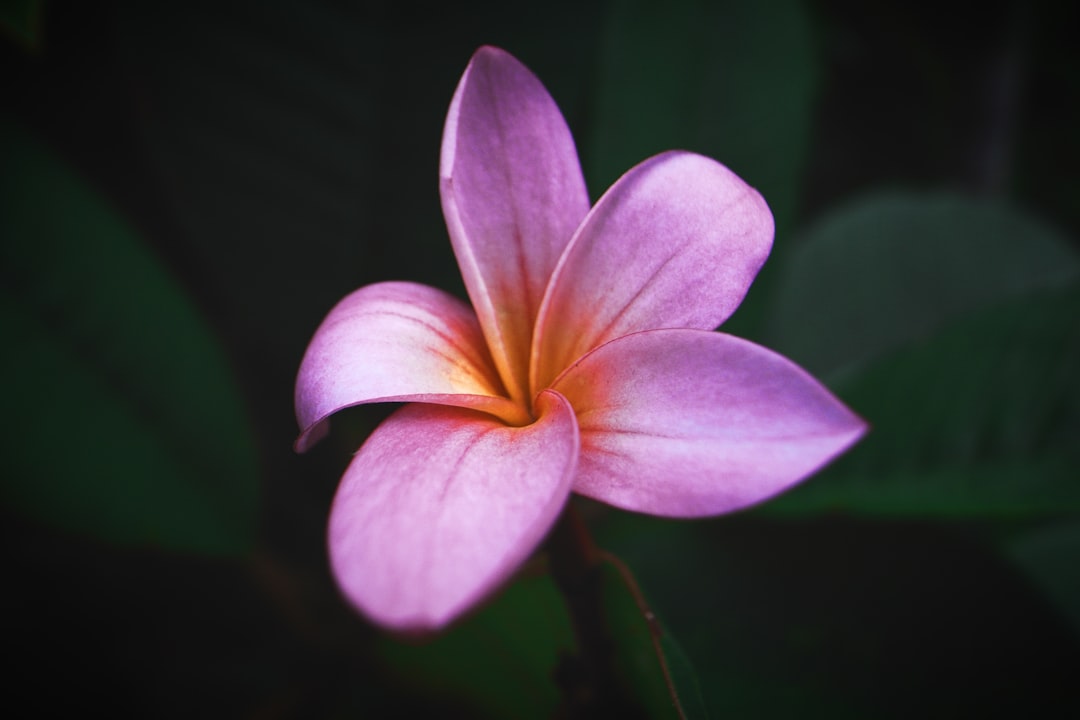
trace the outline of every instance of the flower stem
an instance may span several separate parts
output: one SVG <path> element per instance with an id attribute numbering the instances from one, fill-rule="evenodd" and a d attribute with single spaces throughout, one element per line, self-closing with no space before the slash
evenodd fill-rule
<path id="1" fill-rule="evenodd" d="M 578 650 L 576 655 L 563 657 L 554 675 L 564 694 L 558 717 L 563 718 L 608 717 L 643 718 L 643 712 L 634 702 L 618 679 L 614 667 L 615 646 L 609 633 L 603 606 L 603 580 L 601 554 L 594 544 L 572 501 L 563 512 L 546 543 L 552 577 L 563 595 L 570 615 Z"/>
<path id="2" fill-rule="evenodd" d="M 619 574 L 622 581 L 630 592 L 638 609 L 648 626 L 651 641 L 661 669 L 666 687 L 676 714 L 683 720 L 687 717 L 672 675 L 662 644 L 663 631 L 658 620 L 645 599 L 643 594 L 628 566 L 620 559 L 607 551 L 599 550 L 598 555 L 600 560 L 613 566 Z"/>

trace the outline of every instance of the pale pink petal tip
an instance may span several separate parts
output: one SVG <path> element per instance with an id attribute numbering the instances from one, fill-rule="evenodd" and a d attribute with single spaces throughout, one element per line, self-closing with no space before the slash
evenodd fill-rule
<path id="1" fill-rule="evenodd" d="M 508 53 L 488 46 L 475 53 L 455 92 L 445 124 L 440 161 L 440 191 L 444 215 L 463 279 L 484 331 L 496 365 L 511 397 L 526 403 L 531 397 L 527 387 L 529 352 L 533 323 L 553 268 L 589 208 L 589 199 L 571 133 L 558 107 L 537 77 Z"/>
<path id="2" fill-rule="evenodd" d="M 867 425 L 806 372 L 776 353 L 732 336 L 696 330 L 656 330 L 619 338 L 586 356 L 553 385 L 574 405 L 580 424 L 582 455 L 574 491 L 625 509 L 661 516 L 700 517 L 734 511 L 766 500 L 812 474 L 859 439 Z"/>

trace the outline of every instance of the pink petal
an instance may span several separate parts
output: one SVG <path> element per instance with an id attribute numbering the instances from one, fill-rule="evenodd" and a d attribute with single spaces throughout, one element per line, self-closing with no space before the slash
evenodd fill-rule
<path id="1" fill-rule="evenodd" d="M 346 471 L 332 507 L 329 526 L 329 546 L 332 569 L 343 594 L 361 611 L 379 625 L 402 630 L 436 629 L 445 625 L 487 596 L 527 558 L 551 527 L 568 497 L 578 454 L 578 438 L 571 408 L 561 396 L 547 391 L 537 401 L 539 420 L 526 427 L 508 427 L 489 416 L 459 408 L 416 404 L 403 407 L 382 424 L 363 446 Z"/>
<path id="2" fill-rule="evenodd" d="M 541 390 L 567 365 L 599 344 L 637 331 L 681 327 L 711 330 L 724 321 L 739 305 L 770 250 L 773 234 L 772 216 L 763 198 L 725 167 L 708 158 L 684 152 L 670 152 L 653 157 L 627 172 L 595 205 L 558 265 L 538 320 L 532 387 Z"/>
<path id="3" fill-rule="evenodd" d="M 655 330 L 617 339 L 583 358 L 552 386 L 575 407 L 581 435 L 581 456 L 574 491 L 622 508 L 657 515 L 687 517 L 711 515 L 735 510 L 763 501 L 811 474 L 855 442 L 865 432 L 865 424 L 808 374 L 786 359 L 762 347 L 728 335 L 696 330 Z"/>
<path id="4" fill-rule="evenodd" d="M 295 403 L 298 422 L 303 431 L 295 446 L 302 452 L 326 433 L 324 419 L 340 409 L 362 403 L 411 400 L 449 404 L 486 410 L 517 424 L 527 421 L 523 409 L 506 399 L 494 370 L 474 313 L 465 303 L 441 291 L 418 284 L 396 282 L 371 285 L 355 291 L 333 308 L 316 332 L 301 364 L 296 384 Z"/>
<path id="5" fill-rule="evenodd" d="M 475 53 L 456 90 L 445 125 L 440 168 L 442 204 L 453 246 L 470 296 L 510 396 L 524 403 L 531 396 L 527 392 L 529 349 L 535 317 L 552 270 L 590 204 L 571 134 L 558 108 L 538 79 L 512 56 L 497 48 L 483 47 Z"/>

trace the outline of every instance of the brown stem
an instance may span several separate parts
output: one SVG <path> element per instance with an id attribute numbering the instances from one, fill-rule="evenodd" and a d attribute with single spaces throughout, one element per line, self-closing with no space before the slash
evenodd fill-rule
<path id="1" fill-rule="evenodd" d="M 563 595 L 570 615 L 579 653 L 574 656 L 564 656 L 556 672 L 556 679 L 563 691 L 563 702 L 558 716 L 566 718 L 603 717 L 642 717 L 641 711 L 629 697 L 617 679 L 613 664 L 615 646 L 608 632 L 603 605 L 603 579 L 600 555 L 573 504 L 568 504 L 546 543 L 552 576 Z"/>
<path id="2" fill-rule="evenodd" d="M 647 623 L 654 650 L 658 659 L 665 682 L 674 707 L 679 717 L 683 720 L 687 718 L 674 683 L 666 657 L 662 647 L 662 640 L 663 630 L 658 620 L 645 599 L 630 570 L 621 560 L 607 551 L 598 550 L 598 558 L 602 561 L 611 564 L 618 572 L 622 580 L 629 590 L 639 610 Z"/>

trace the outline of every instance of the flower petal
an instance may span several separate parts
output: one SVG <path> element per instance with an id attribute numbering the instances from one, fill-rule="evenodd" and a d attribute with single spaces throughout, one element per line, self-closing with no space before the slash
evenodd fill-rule
<path id="1" fill-rule="evenodd" d="M 725 167 L 708 158 L 684 152 L 670 152 L 653 157 L 630 170 L 605 193 L 579 229 L 555 271 L 537 323 L 534 352 L 532 387 L 539 391 L 566 366 L 591 349 L 614 338 L 644 330 L 681 327 L 711 330 L 723 322 L 739 305 L 770 250 L 774 229 L 771 213 L 762 197 Z"/>
<path id="2" fill-rule="evenodd" d="M 578 439 L 572 410 L 562 397 L 547 391 L 538 400 L 539 419 L 531 426 L 507 427 L 490 416 L 459 408 L 418 404 L 408 405 L 395 413 L 373 433 L 346 471 L 332 507 L 329 526 L 329 546 L 332 569 L 342 591 L 353 604 L 376 623 L 400 630 L 434 630 L 447 624 L 488 595 L 526 559 L 554 523 L 569 494 L 578 452 Z"/>
<path id="3" fill-rule="evenodd" d="M 524 403 L 527 399 L 529 349 L 535 317 L 553 268 L 590 205 L 572 137 L 561 113 L 539 80 L 513 57 L 498 48 L 483 47 L 475 53 L 458 86 L 446 120 L 441 154 L 440 187 L 444 215 L 468 293 L 478 314 L 501 377 L 514 399 Z"/>
<path id="4" fill-rule="evenodd" d="M 333 308 L 314 335 L 301 364 L 295 389 L 295 403 L 298 422 L 303 431 L 295 446 L 302 452 L 325 434 L 325 418 L 343 408 L 361 403 L 413 400 L 471 407 L 495 414 L 519 425 L 525 421 L 523 409 L 506 399 L 489 357 L 474 313 L 465 303 L 437 289 L 413 283 L 393 282 L 367 286 L 349 295 Z"/>
<path id="5" fill-rule="evenodd" d="M 785 358 L 752 343 L 720 333 L 695 330 L 656 330 L 627 336 L 600 347 L 571 368 L 552 386 L 575 407 L 581 435 L 581 456 L 574 491 L 622 508 L 657 515 L 684 517 L 712 515 L 735 510 L 763 501 L 812 473 L 855 442 L 865 432 L 865 424 L 813 378 Z"/>

